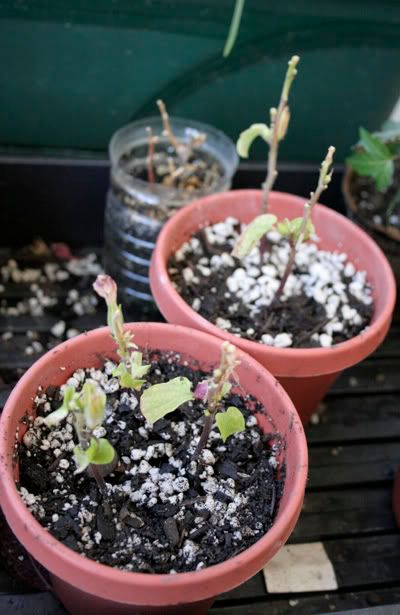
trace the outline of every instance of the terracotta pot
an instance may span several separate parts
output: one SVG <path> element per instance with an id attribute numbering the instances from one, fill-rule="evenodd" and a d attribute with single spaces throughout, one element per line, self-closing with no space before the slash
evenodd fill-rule
<path id="1" fill-rule="evenodd" d="M 397 524 L 400 529 L 400 469 L 396 474 L 393 487 L 393 508 L 397 523 Z"/>
<path id="2" fill-rule="evenodd" d="M 246 223 L 260 212 L 261 202 L 261 192 L 257 190 L 239 190 L 215 195 L 196 201 L 175 215 L 166 225 L 159 236 L 152 261 L 150 275 L 152 292 L 160 311 L 168 321 L 202 330 L 230 341 L 255 358 L 277 378 L 289 394 L 305 425 L 320 401 L 342 370 L 357 363 L 374 351 L 384 338 L 389 328 L 395 301 L 395 284 L 392 270 L 381 250 L 365 233 L 343 216 L 321 205 L 316 206 L 313 213 L 313 219 L 322 249 L 345 251 L 356 268 L 365 270 L 372 285 L 375 307 L 372 323 L 364 333 L 352 339 L 329 348 L 297 349 L 288 348 L 282 349 L 239 338 L 216 327 L 187 305 L 172 285 L 167 270 L 167 264 L 171 255 L 199 229 L 232 216 Z M 290 194 L 273 192 L 270 198 L 270 211 L 280 218 L 301 216 L 303 211 L 304 199 Z"/>
<path id="3" fill-rule="evenodd" d="M 102 328 L 65 342 L 39 359 L 20 380 L 10 396 L 1 416 L 0 427 L 0 503 L 9 524 L 17 537 L 35 559 L 48 570 L 55 592 L 70 613 L 80 615 L 87 611 L 98 615 L 143 613 L 205 613 L 217 594 L 230 590 L 247 580 L 263 567 L 285 542 L 296 524 L 302 505 L 307 473 L 307 449 L 302 425 L 290 399 L 271 374 L 245 353 L 237 351 L 241 363 L 237 371 L 241 384 L 245 391 L 255 396 L 268 410 L 269 416 L 258 416 L 260 427 L 266 432 L 279 431 L 285 444 L 282 461 L 286 463 L 286 476 L 284 490 L 274 525 L 266 535 L 244 552 L 223 563 L 198 571 L 172 575 L 133 573 L 119 570 L 94 562 L 74 552 L 56 540 L 37 522 L 22 502 L 15 486 L 15 468 L 12 460 L 17 427 L 21 428 L 18 436 L 22 437 L 21 418 L 28 412 L 32 412 L 32 402 L 38 386 L 61 385 L 79 367 L 100 366 L 103 355 L 115 358 L 114 345 L 107 328 Z M 221 340 L 216 337 L 182 327 L 163 324 L 142 323 L 127 326 L 135 335 L 135 341 L 140 347 L 176 351 L 193 364 L 208 370 L 219 361 Z"/>
<path id="4" fill-rule="evenodd" d="M 400 285 L 400 233 L 399 229 L 376 224 L 370 219 L 369 219 L 359 210 L 357 201 L 352 192 L 352 186 L 354 181 L 355 175 L 353 171 L 350 167 L 346 167 L 342 185 L 342 190 L 349 217 L 371 236 L 377 243 L 386 255 L 392 267 L 396 279 L 397 285 Z"/>

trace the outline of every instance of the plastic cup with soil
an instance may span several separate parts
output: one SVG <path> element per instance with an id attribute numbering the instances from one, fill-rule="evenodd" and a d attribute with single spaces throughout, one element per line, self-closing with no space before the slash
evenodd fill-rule
<path id="1" fill-rule="evenodd" d="M 348 158 L 346 172 L 343 181 L 343 192 L 349 215 L 358 224 L 375 240 L 385 253 L 391 263 L 398 285 L 400 281 L 400 131 L 400 123 L 390 121 L 385 123 L 380 132 L 371 134 L 364 129 L 360 129 L 360 141 L 355 148 L 353 155 Z"/>
<path id="2" fill-rule="evenodd" d="M 204 195 L 229 189 L 232 177 L 236 171 L 238 159 L 233 143 L 221 132 L 211 126 L 190 120 L 168 117 L 166 125 L 165 116 L 146 118 L 128 125 L 117 131 L 111 140 L 109 150 L 111 165 L 111 183 L 107 198 L 105 217 L 105 235 L 104 262 L 106 271 L 118 281 L 125 304 L 133 303 L 151 311 L 154 307 L 148 280 L 150 260 L 159 231 L 173 213 L 193 200 Z"/>
<path id="3" fill-rule="evenodd" d="M 307 452 L 303 428 L 291 401 L 272 376 L 251 357 L 229 345 L 229 356 L 221 350 L 221 340 L 204 333 L 170 325 L 143 323 L 113 328 L 113 339 L 108 328 L 99 329 L 65 342 L 35 363 L 15 387 L 2 414 L 0 452 L 2 457 L 0 501 L 9 525 L 30 554 L 48 570 L 54 590 L 70 613 L 81 613 L 83 608 L 92 608 L 98 615 L 130 613 L 148 608 L 170 613 L 205 613 L 216 595 L 240 584 L 261 569 L 287 539 L 296 522 L 301 509 L 307 473 Z M 170 386 L 177 381 L 189 382 L 190 394 L 177 399 Z M 120 334 L 124 336 L 132 363 L 114 344 Z M 232 408 L 238 411 L 234 423 L 221 419 L 232 413 Z"/>

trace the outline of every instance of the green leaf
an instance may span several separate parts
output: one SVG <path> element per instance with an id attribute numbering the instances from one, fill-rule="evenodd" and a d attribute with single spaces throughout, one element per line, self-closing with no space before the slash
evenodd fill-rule
<path id="1" fill-rule="evenodd" d="M 273 227 L 277 220 L 276 216 L 272 214 L 262 214 L 264 215 L 257 216 L 244 230 L 235 245 L 232 254 L 234 256 L 241 259 L 248 255 L 261 238 Z"/>
<path id="2" fill-rule="evenodd" d="M 154 423 L 158 420 L 174 410 L 184 403 L 193 400 L 193 394 L 191 390 L 191 383 L 187 378 L 181 377 L 177 377 L 168 382 L 154 385 L 145 390 L 141 396 L 140 403 L 141 412 L 149 423 Z"/>
<path id="3" fill-rule="evenodd" d="M 140 391 L 140 390 L 145 382 L 146 381 L 142 379 L 138 379 L 134 378 L 127 370 L 127 372 L 120 376 L 119 380 L 120 384 L 123 388 L 128 388 Z"/>
<path id="4" fill-rule="evenodd" d="M 360 144 L 363 149 L 358 150 L 351 156 L 346 161 L 356 173 L 362 176 L 368 176 L 375 180 L 375 183 L 378 190 L 383 191 L 392 183 L 394 168 L 393 155 L 388 146 L 373 135 L 363 128 L 360 128 Z"/>
<path id="5" fill-rule="evenodd" d="M 68 409 L 63 406 L 62 406 L 45 417 L 44 420 L 45 425 L 49 428 L 59 425 L 68 415 L 69 413 Z"/>
<path id="6" fill-rule="evenodd" d="M 229 436 L 239 432 L 244 431 L 245 427 L 245 421 L 243 415 L 239 409 L 235 407 L 231 406 L 225 412 L 221 412 L 216 415 L 216 422 L 220 432 L 223 442 L 225 442 Z"/>
<path id="7" fill-rule="evenodd" d="M 74 455 L 77 468 L 75 472 L 77 474 L 82 472 L 89 466 L 92 461 L 97 449 L 98 445 L 96 440 L 92 439 L 89 447 L 85 451 L 79 445 L 74 448 Z"/>
<path id="8" fill-rule="evenodd" d="M 347 158 L 346 162 L 355 172 L 362 176 L 368 176 L 375 180 L 375 183 L 378 190 L 383 192 L 392 184 L 394 169 L 394 164 L 392 158 L 384 158 L 376 159 L 366 152 L 360 151 Z"/>
<path id="9" fill-rule="evenodd" d="M 367 152 L 376 158 L 386 157 L 386 158 L 390 156 L 390 152 L 386 145 L 378 138 L 365 129 L 361 127 L 359 131 L 360 137 L 360 144 L 364 149 Z"/>
<path id="10" fill-rule="evenodd" d="M 137 351 L 132 353 L 131 358 L 132 359 L 131 372 L 132 378 L 139 379 L 146 375 L 152 365 L 142 365 L 142 353 Z"/>
<path id="11" fill-rule="evenodd" d="M 108 464 L 112 462 L 116 454 L 114 449 L 110 443 L 105 438 L 101 438 L 96 441 L 97 445 L 94 454 L 91 459 L 91 463 L 98 465 L 104 465 Z"/>
<path id="12" fill-rule="evenodd" d="M 291 233 L 291 221 L 287 218 L 284 219 L 284 220 L 277 223 L 276 228 L 279 233 L 284 237 L 290 237 Z"/>
<path id="13" fill-rule="evenodd" d="M 261 137 L 265 141 L 269 143 L 271 132 L 270 128 L 265 124 L 260 123 L 256 123 L 251 125 L 248 129 L 244 130 L 239 136 L 236 146 L 237 151 L 239 155 L 243 158 L 248 158 L 249 149 L 253 142 L 257 137 Z"/>

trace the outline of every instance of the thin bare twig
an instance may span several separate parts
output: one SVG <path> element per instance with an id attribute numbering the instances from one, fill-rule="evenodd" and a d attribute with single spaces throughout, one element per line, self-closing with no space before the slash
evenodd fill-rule
<path id="1" fill-rule="evenodd" d="M 268 160 L 267 176 L 263 185 L 262 204 L 262 213 L 265 214 L 268 209 L 268 203 L 269 195 L 278 174 L 276 167 L 279 141 L 286 131 L 287 125 L 289 120 L 288 97 L 291 85 L 297 73 L 296 67 L 299 61 L 299 56 L 293 56 L 289 62 L 287 71 L 279 103 L 278 108 L 271 108 L 270 112 L 271 124 L 271 136 Z"/>
<path id="2" fill-rule="evenodd" d="M 280 299 L 288 278 L 294 266 L 297 250 L 303 241 L 311 217 L 312 209 L 318 201 L 322 193 L 329 185 L 332 175 L 331 167 L 335 150 L 334 146 L 330 146 L 326 156 L 321 165 L 320 173 L 317 187 L 315 192 L 311 192 L 309 201 L 305 203 L 303 217 L 299 232 L 296 240 L 292 242 L 291 249 L 284 273 L 279 286 L 270 305 L 270 311 Z M 269 317 L 267 322 L 271 322 Z"/>
<path id="3" fill-rule="evenodd" d="M 146 127 L 148 138 L 148 154 L 146 162 L 147 162 L 147 174 L 149 183 L 155 183 L 155 177 L 153 163 L 154 153 L 155 137 L 153 136 L 152 127 Z"/>

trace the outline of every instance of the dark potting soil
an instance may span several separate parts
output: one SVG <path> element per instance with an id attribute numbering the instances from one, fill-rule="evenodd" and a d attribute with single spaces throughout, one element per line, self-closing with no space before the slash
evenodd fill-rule
<path id="1" fill-rule="evenodd" d="M 199 569 L 224 561 L 246 549 L 264 535 L 273 524 L 283 487 L 284 469 L 277 461 L 282 447 L 279 435 L 273 432 L 263 435 L 251 410 L 266 413 L 260 402 L 232 391 L 223 402 L 223 408 L 233 404 L 243 412 L 247 425 L 246 430 L 229 438 L 224 445 L 214 425 L 207 447 L 198 463 L 191 461 L 204 419 L 204 408 L 199 401 L 189 402 L 152 426 L 146 423 L 140 412 L 135 392 L 120 388 L 117 380 L 111 376 L 113 364 L 106 362 L 103 370 L 78 370 L 73 376 L 75 384 L 81 385 L 88 376 L 94 379 L 107 391 L 107 418 L 104 424 L 107 436 L 119 455 L 118 466 L 105 478 L 110 494 L 111 515 L 104 505 L 95 482 L 88 472 L 76 475 L 72 453 L 75 437 L 70 420 L 49 431 L 39 417 L 60 406 L 60 389 L 51 386 L 36 398 L 37 418 L 28 431 L 19 447 L 20 482 L 19 487 L 22 499 L 41 524 L 63 544 L 93 560 L 121 569 L 153 573 L 180 572 Z M 193 371 L 185 364 L 179 365 L 177 355 L 151 356 L 152 366 L 147 379 L 149 384 L 165 381 L 177 376 L 187 376 L 194 385 L 208 376 L 200 371 Z"/>
<path id="2" fill-rule="evenodd" d="M 379 228 L 386 228 L 389 232 L 391 237 L 400 241 L 400 161 L 396 160 L 392 183 L 386 191 L 382 192 L 377 189 L 374 182 L 371 178 L 357 175 L 353 173 L 350 186 L 351 192 L 355 200 L 357 207 L 357 213 L 367 225 Z"/>
<path id="3" fill-rule="evenodd" d="M 292 272 L 299 283 L 295 289 L 280 301 L 271 305 L 272 298 L 282 276 L 289 252 L 288 243 L 276 237 L 268 245 L 266 251 L 247 258 L 245 263 L 231 257 L 232 249 L 241 227 L 232 218 L 226 221 L 200 231 L 172 257 L 168 265 L 170 278 L 182 298 L 202 316 L 222 329 L 241 337 L 277 347 L 312 347 L 329 346 L 352 338 L 362 332 L 371 320 L 373 308 L 370 289 L 364 275 L 357 272 L 351 263 L 345 263 L 345 256 L 319 251 L 315 245 L 302 244 L 302 264 L 296 264 Z"/>
<path id="4" fill-rule="evenodd" d="M 157 207 L 149 207 L 147 198 L 141 202 L 138 191 L 135 198 L 132 194 L 128 194 L 114 182 L 113 191 L 121 200 L 141 214 L 162 222 L 172 215 L 175 210 L 193 199 L 196 195 L 212 193 L 220 181 L 223 171 L 218 161 L 207 152 L 194 148 L 188 160 L 183 164 L 177 156 L 172 147 L 161 144 L 159 149 L 154 155 L 152 167 L 154 174 L 154 184 L 178 192 L 179 196 L 175 195 L 177 202 L 168 202 L 162 203 Z M 137 147 L 121 158 L 120 164 L 123 170 L 128 174 L 149 184 L 148 189 L 151 187 L 147 163 L 148 150 L 144 147 Z"/>

